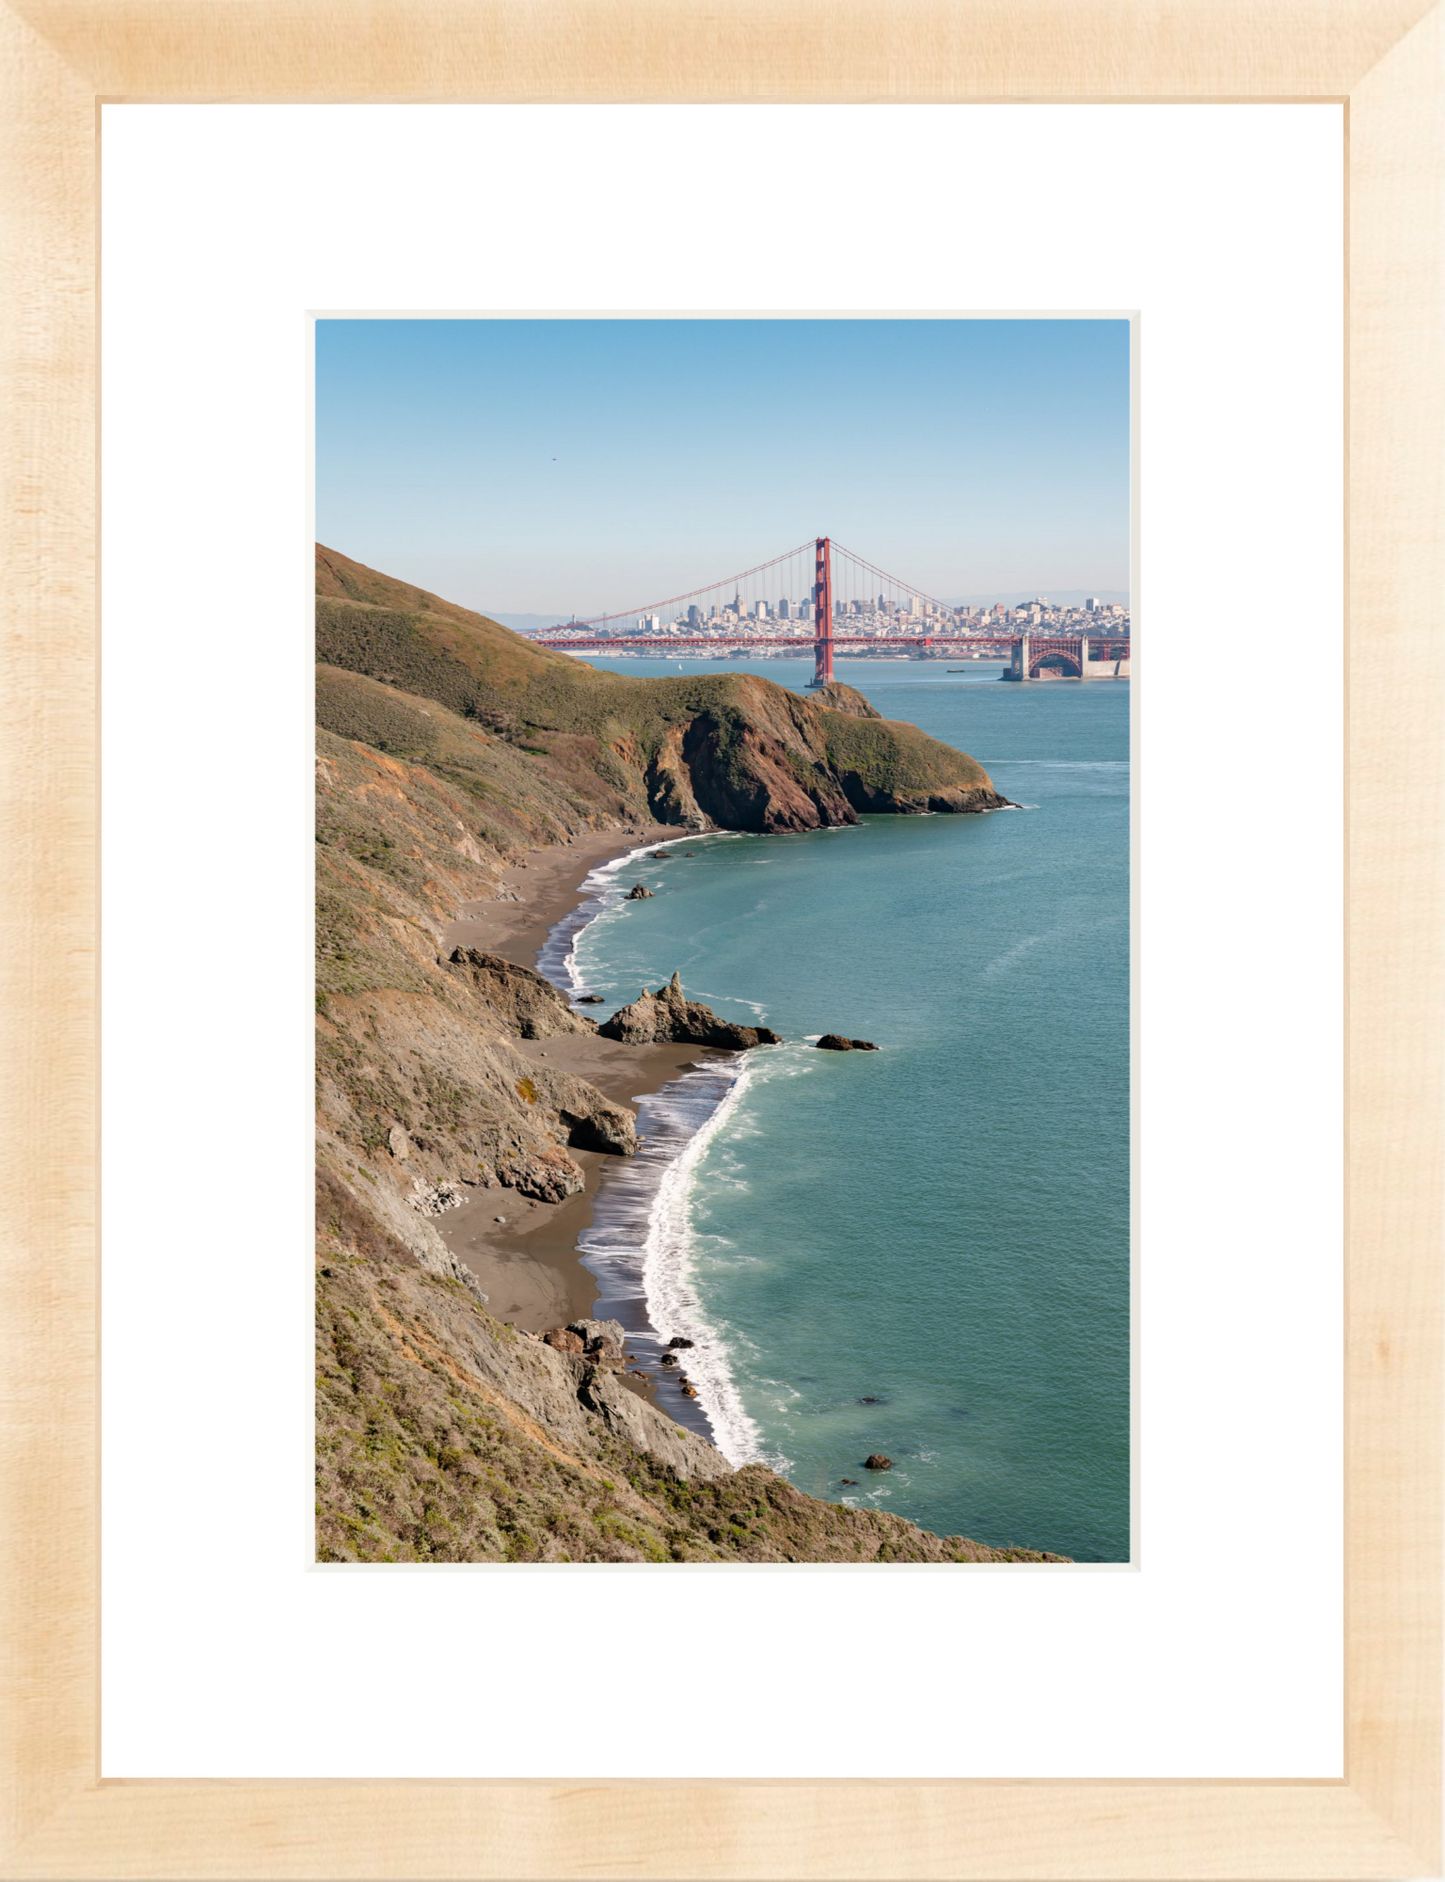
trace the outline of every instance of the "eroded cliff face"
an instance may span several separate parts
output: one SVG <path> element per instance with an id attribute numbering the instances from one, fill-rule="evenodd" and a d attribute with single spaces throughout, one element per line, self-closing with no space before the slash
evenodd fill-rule
<path id="1" fill-rule="evenodd" d="M 635 1115 L 584 1078 L 525 1055 L 523 1043 L 597 1032 L 542 978 L 496 955 L 442 941 L 459 905 L 497 893 L 504 866 L 525 851 L 591 832 L 641 830 L 653 820 L 781 831 L 853 819 L 859 806 L 919 808 L 930 792 L 963 809 L 998 801 L 979 767 L 907 728 L 813 705 L 764 682 L 710 676 L 697 688 L 592 675 L 438 599 L 318 550 L 318 608 L 325 661 L 317 670 L 317 1548 L 323 1560 L 1053 1560 L 928 1535 L 897 1518 L 847 1510 L 803 1495 L 758 1465 L 741 1471 L 648 1403 L 611 1359 L 547 1344 L 498 1321 L 434 1224 L 463 1197 L 492 1188 L 555 1204 L 584 1185 L 576 1152 L 625 1157 L 636 1151 Z M 679 988 L 663 988 L 634 1019 L 653 1039 L 704 1023 Z"/>
<path id="2" fill-rule="evenodd" d="M 535 645 L 491 622 L 318 547 L 318 653 L 326 664 L 318 701 L 322 723 L 338 733 L 446 765 L 464 787 L 496 794 L 526 816 L 527 777 L 538 781 L 547 813 L 562 820 L 627 815 L 690 828 L 721 827 L 768 833 L 801 831 L 855 822 L 859 811 L 971 813 L 1000 807 L 1004 801 L 976 761 L 907 725 L 883 720 L 857 690 L 837 683 L 806 699 L 755 675 L 719 674 L 647 680 L 604 671 Z M 532 762 L 525 774 L 514 771 L 519 756 Z"/>

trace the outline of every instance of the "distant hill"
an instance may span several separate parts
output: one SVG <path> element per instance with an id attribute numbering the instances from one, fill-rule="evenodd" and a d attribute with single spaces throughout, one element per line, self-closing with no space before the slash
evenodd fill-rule
<path id="1" fill-rule="evenodd" d="M 574 617 L 570 615 L 554 614 L 502 612 L 491 610 L 486 611 L 489 617 L 519 634 L 530 635 L 546 632 L 554 628 L 567 625 Z"/>
<path id="2" fill-rule="evenodd" d="M 1035 589 L 1025 590 L 1016 589 L 985 594 L 975 593 L 944 598 L 950 606 L 993 606 L 999 604 L 1012 608 L 1042 598 L 1059 605 L 1078 607 L 1090 596 L 1107 603 L 1129 606 L 1130 596 L 1129 590 L 1095 589 Z"/>

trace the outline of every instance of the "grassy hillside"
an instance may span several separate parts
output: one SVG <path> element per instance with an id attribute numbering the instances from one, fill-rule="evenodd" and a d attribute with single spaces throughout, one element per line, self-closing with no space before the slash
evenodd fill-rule
<path id="1" fill-rule="evenodd" d="M 582 1078 L 522 1054 L 522 1040 L 596 1030 L 536 977 L 483 954 L 453 956 L 441 937 L 461 904 L 496 892 L 503 867 L 525 851 L 593 831 L 676 825 L 786 831 L 855 820 L 858 808 L 975 810 L 1000 802 L 977 764 L 909 727 L 882 721 L 844 687 L 821 704 L 744 675 L 646 681 L 604 673 L 532 645 L 482 617 L 317 548 L 317 1547 L 322 1560 L 810 1561 L 1055 1559 L 930 1536 L 897 1518 L 810 1499 L 759 1466 L 738 1472 L 604 1367 L 497 1321 L 432 1220 L 447 1197 L 492 1187 L 554 1206 L 583 1185 L 575 1152 L 627 1156 L 636 1146 L 632 1113 Z"/>
<path id="2" fill-rule="evenodd" d="M 687 1473 L 613 1427 L 605 1396 L 585 1359 L 560 1354 L 495 1320 L 458 1281 L 430 1275 L 342 1194 L 324 1190 L 318 1226 L 317 1318 L 318 1556 L 327 1561 L 880 1561 L 957 1562 L 1059 1560 L 1025 1549 L 991 1549 L 959 1537 L 940 1539 L 891 1514 L 849 1509 L 804 1495 L 764 1467 Z"/>
<path id="3" fill-rule="evenodd" d="M 317 658 L 331 668 L 365 676 L 397 693 L 424 699 L 569 777 L 573 790 L 600 807 L 599 789 L 612 791 L 628 808 L 689 827 L 795 830 L 855 821 L 857 811 L 984 811 L 1001 803 L 981 765 L 910 726 L 879 719 L 848 688 L 836 688 L 824 702 L 807 699 L 757 676 L 719 673 L 671 678 L 642 678 L 605 672 L 527 641 L 498 625 L 318 547 Z M 378 724 L 379 737 L 404 736 L 402 712 L 391 706 L 397 734 Z"/>

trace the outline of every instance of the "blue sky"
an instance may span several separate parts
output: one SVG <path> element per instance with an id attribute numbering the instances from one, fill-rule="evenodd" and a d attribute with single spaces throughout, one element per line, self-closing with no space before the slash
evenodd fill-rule
<path id="1" fill-rule="evenodd" d="M 703 584 L 824 533 L 935 597 L 1129 587 L 1129 375 L 1127 322 L 1110 320 L 401 320 L 324 320 L 317 323 L 316 530 L 320 542 L 475 609 L 567 615 L 623 609 Z"/>

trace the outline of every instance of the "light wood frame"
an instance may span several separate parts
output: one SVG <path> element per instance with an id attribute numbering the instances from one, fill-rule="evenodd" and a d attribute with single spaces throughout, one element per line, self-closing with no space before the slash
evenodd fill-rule
<path id="1" fill-rule="evenodd" d="M 594 1872 L 681 1877 L 1393 1877 L 1439 1873 L 1442 1091 L 1442 749 L 1445 745 L 1442 205 L 1445 201 L 1445 14 L 1416 0 L 520 0 L 0 0 L 3 444 L 4 635 L 0 647 L 0 1082 L 0 1217 L 5 1229 L 0 1361 L 4 1640 L 0 1700 L 4 1771 L 3 1874 L 30 1877 L 561 1877 Z M 1343 1782 L 551 1783 L 100 1783 L 97 1774 L 96 1104 L 95 407 L 97 104 L 102 99 L 879 99 L 894 100 L 1344 100 L 1348 127 L 1349 726 L 1347 1776 Z"/>

